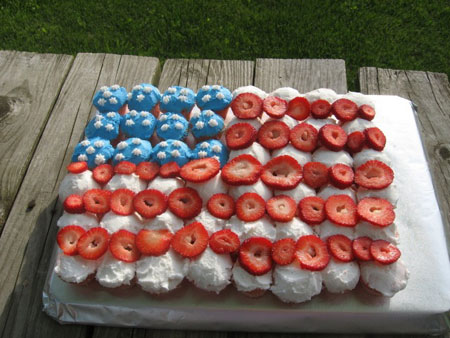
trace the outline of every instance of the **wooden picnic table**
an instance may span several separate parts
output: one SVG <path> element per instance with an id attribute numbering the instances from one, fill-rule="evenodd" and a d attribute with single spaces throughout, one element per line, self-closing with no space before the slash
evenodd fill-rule
<path id="1" fill-rule="evenodd" d="M 122 55 L 80 53 L 75 57 L 68 55 L 40 54 L 10 51 L 0 51 L 0 243 L 0 330 L 2 337 L 137 337 L 182 336 L 197 337 L 260 337 L 274 334 L 191 331 L 173 331 L 76 325 L 61 325 L 42 312 L 42 292 L 57 232 L 56 222 L 63 209 L 57 201 L 58 186 L 64 176 L 74 148 L 79 141 L 85 126 L 95 112 L 91 104 L 93 95 L 102 85 L 117 83 L 129 89 L 136 84 L 147 82 L 155 84 L 163 91 L 170 85 L 180 85 L 190 87 L 195 91 L 205 84 L 221 84 L 232 89 L 245 85 L 252 84 L 268 92 L 280 87 L 292 87 L 304 92 L 323 87 L 332 89 L 339 93 L 347 93 L 346 69 L 344 60 L 274 59 L 257 59 L 253 61 L 170 59 L 161 64 L 157 58 Z M 450 222 L 450 86 L 446 75 L 438 73 L 370 68 L 361 68 L 360 73 L 361 93 L 398 95 L 413 101 L 418 106 L 419 123 L 447 232 Z M 279 337 L 295 336 L 280 333 Z"/>

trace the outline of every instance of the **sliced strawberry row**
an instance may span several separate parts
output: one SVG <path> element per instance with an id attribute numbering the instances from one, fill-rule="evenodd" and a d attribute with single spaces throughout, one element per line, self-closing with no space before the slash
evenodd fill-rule
<path id="1" fill-rule="evenodd" d="M 366 146 L 370 148 L 381 152 L 384 148 L 386 143 L 386 137 L 380 129 L 376 127 L 372 127 L 370 128 L 366 128 L 363 132 L 359 131 L 355 131 L 351 133 L 347 136 L 347 140 L 346 147 L 348 151 L 354 154 L 359 152 Z"/>

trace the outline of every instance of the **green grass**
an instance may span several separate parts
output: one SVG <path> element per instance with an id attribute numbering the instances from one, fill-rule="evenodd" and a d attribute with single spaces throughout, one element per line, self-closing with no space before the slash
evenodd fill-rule
<path id="1" fill-rule="evenodd" d="M 70 1 L 2 0 L 0 4 L 0 49 L 73 54 L 80 52 L 100 52 L 154 56 L 162 59 L 176 58 L 254 59 L 259 57 L 270 58 L 340 58 L 346 60 L 349 89 L 358 90 L 358 68 L 363 66 L 434 71 L 450 74 L 450 4 L 449 0 L 393 1 L 255 1 L 163 1 L 134 1 L 130 0 L 104 1 L 75 0 Z"/>

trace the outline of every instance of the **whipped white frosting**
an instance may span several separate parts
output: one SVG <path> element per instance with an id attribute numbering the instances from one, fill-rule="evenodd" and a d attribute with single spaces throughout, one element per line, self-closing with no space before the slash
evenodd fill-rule
<path id="1" fill-rule="evenodd" d="M 111 234 L 119 230 L 127 230 L 135 234 L 136 234 L 144 227 L 141 221 L 135 214 L 124 216 L 115 214 L 114 212 L 110 211 L 104 215 L 99 225 L 104 228 Z"/>
<path id="2" fill-rule="evenodd" d="M 215 176 L 205 182 L 199 183 L 187 182 L 186 186 L 194 189 L 197 191 L 203 202 L 204 207 L 210 198 L 215 194 L 222 193 L 228 193 L 228 187 L 221 178 L 221 171 Z"/>
<path id="3" fill-rule="evenodd" d="M 328 167 L 330 167 L 338 163 L 342 163 L 347 165 L 351 167 L 353 166 L 353 159 L 350 154 L 345 151 L 339 151 L 335 152 L 322 147 L 315 151 L 312 155 L 312 161 L 316 162 L 320 162 L 324 164 Z"/>
<path id="4" fill-rule="evenodd" d="M 103 260 L 97 269 L 96 278 L 100 285 L 110 288 L 114 288 L 118 287 L 122 285 L 130 285 L 135 275 L 136 263 L 129 263 L 121 261 L 117 259 L 108 251 L 105 255 Z"/>
<path id="5" fill-rule="evenodd" d="M 265 122 L 272 121 L 280 121 L 285 123 L 291 130 L 293 128 L 300 122 L 288 115 L 284 115 L 284 116 L 278 119 L 274 118 L 272 118 L 268 115 L 265 113 L 264 112 L 260 118 L 261 123 L 264 124 Z"/>
<path id="6" fill-rule="evenodd" d="M 189 270 L 187 276 L 187 278 L 199 288 L 208 291 L 218 293 L 231 283 L 231 271 L 233 264 L 229 254 L 217 254 L 208 247 L 207 247 L 203 253 L 190 261 Z"/>
<path id="7" fill-rule="evenodd" d="M 274 193 L 275 196 L 280 195 L 286 195 L 292 198 L 298 203 L 304 198 L 310 196 L 315 196 L 316 194 L 315 190 L 303 183 L 299 183 L 295 188 L 288 190 L 282 191 L 284 190 L 275 190 Z"/>
<path id="8" fill-rule="evenodd" d="M 320 294 L 322 287 L 322 276 L 320 272 L 316 272 L 305 270 L 300 267 L 298 262 L 295 260 L 291 264 L 284 266 L 277 265 L 273 272 L 273 284 L 270 290 L 281 300 L 290 303 L 301 303 L 309 300 L 314 296 Z"/>
<path id="9" fill-rule="evenodd" d="M 129 175 L 123 174 L 115 174 L 111 179 L 105 186 L 105 190 L 113 191 L 119 189 L 128 189 L 136 193 L 141 192 L 139 191 L 145 190 L 147 185 L 145 181 L 140 179 L 138 175 L 133 173 Z"/>
<path id="10" fill-rule="evenodd" d="M 202 208 L 202 210 L 198 216 L 197 216 L 192 220 L 186 223 L 189 224 L 195 221 L 202 223 L 202 224 L 208 232 L 209 235 L 211 235 L 215 232 L 219 231 L 223 229 L 227 221 L 228 220 L 221 219 L 214 216 L 210 214 L 208 210 L 206 208 Z"/>
<path id="11" fill-rule="evenodd" d="M 399 240 L 399 236 L 397 228 L 396 223 L 391 224 L 390 226 L 384 227 L 380 227 L 372 225 L 368 222 L 360 221 L 355 228 L 355 235 L 354 233 L 355 238 L 367 236 L 373 240 L 385 240 L 393 243 L 398 245 Z"/>
<path id="12" fill-rule="evenodd" d="M 159 256 L 144 256 L 136 262 L 136 272 L 137 282 L 142 288 L 145 291 L 156 294 L 168 292 L 176 288 L 184 279 L 189 269 L 189 259 L 183 257 L 177 254 L 171 249 L 163 255 Z"/>
<path id="13" fill-rule="evenodd" d="M 317 100 L 322 99 L 327 101 L 330 103 L 334 103 L 332 102 L 336 101 L 339 97 L 337 93 L 331 89 L 325 88 L 320 88 L 309 92 L 305 94 L 306 99 L 311 103 Z"/>
<path id="14" fill-rule="evenodd" d="M 340 262 L 332 258 L 331 258 L 329 263 L 325 269 L 321 271 L 323 282 L 328 291 L 332 293 L 342 293 L 349 290 L 353 290 L 359 282 L 360 275 L 360 271 L 358 263 L 354 261 L 350 262 Z"/>
<path id="15" fill-rule="evenodd" d="M 232 278 L 235 286 L 238 291 L 243 292 L 250 292 L 256 290 L 268 290 L 272 283 L 272 270 L 263 275 L 257 276 L 248 273 L 245 269 L 240 266 L 239 261 L 236 261 L 232 269 Z"/>
<path id="16" fill-rule="evenodd" d="M 370 288 L 379 292 L 385 296 L 391 297 L 406 287 L 409 276 L 409 272 L 402 260 L 399 260 L 392 264 L 384 265 L 372 261 L 368 262 L 363 262 L 360 264 L 361 276 L 362 281 Z"/>
<path id="17" fill-rule="evenodd" d="M 275 222 L 276 226 L 276 240 L 279 240 L 283 238 L 290 238 L 296 241 L 303 236 L 314 234 L 313 227 L 310 226 L 296 217 L 294 217 L 291 221 L 287 222 Z"/>
<path id="18" fill-rule="evenodd" d="M 83 195 L 87 191 L 91 189 L 101 189 L 101 186 L 93 179 L 91 170 L 85 170 L 84 172 L 77 174 L 68 173 L 64 178 L 61 183 L 59 187 L 59 199 L 62 203 L 71 194 Z"/>
<path id="19" fill-rule="evenodd" d="M 262 165 L 265 165 L 271 158 L 269 151 L 262 147 L 259 143 L 255 142 L 251 145 L 252 146 L 242 149 L 236 150 L 232 150 L 229 155 L 229 161 L 238 156 L 243 154 L 247 154 L 251 155 L 257 159 Z"/>
<path id="20" fill-rule="evenodd" d="M 370 160 L 377 160 L 382 162 L 390 166 L 391 162 L 389 156 L 384 152 L 377 151 L 373 149 L 367 148 L 366 148 L 361 151 L 355 154 L 354 155 L 353 162 L 355 170 L 356 169 L 363 164 Z"/>
<path id="21" fill-rule="evenodd" d="M 276 237 L 276 229 L 267 216 L 265 216 L 258 220 L 253 222 L 246 222 L 242 221 L 236 216 L 232 216 L 227 222 L 225 226 L 226 229 L 229 229 L 237 234 L 241 242 L 251 237 L 264 237 L 272 241 L 274 241 Z"/>
<path id="22" fill-rule="evenodd" d="M 330 117 L 329 118 L 321 119 L 316 119 L 312 117 L 311 117 L 303 121 L 313 126 L 318 132 L 324 125 L 331 124 L 335 125 L 337 124 L 336 120 Z"/>
<path id="23" fill-rule="evenodd" d="M 375 126 L 374 123 L 365 119 L 360 118 L 356 118 L 355 120 L 347 122 L 345 122 L 342 126 L 347 135 L 356 131 L 364 132 L 365 128 L 370 128 Z"/>
<path id="24" fill-rule="evenodd" d="M 232 95 L 233 99 L 237 96 L 243 93 L 252 93 L 258 96 L 262 99 L 264 100 L 268 95 L 265 91 L 262 90 L 257 87 L 249 85 L 250 86 L 245 86 L 239 87 L 232 92 Z"/>
<path id="25" fill-rule="evenodd" d="M 368 197 L 375 197 L 385 199 L 389 201 L 394 207 L 396 207 L 398 199 L 399 199 L 399 194 L 397 186 L 395 182 L 395 181 L 386 188 L 377 190 L 373 189 L 366 189 L 360 186 L 357 191 L 356 194 L 358 201 Z"/>
<path id="26" fill-rule="evenodd" d="M 374 103 L 370 96 L 357 92 L 349 92 L 341 96 L 341 98 L 345 98 L 350 100 L 354 102 L 359 106 L 364 105 L 362 104 L 367 104 L 373 107 L 374 107 Z"/>
<path id="27" fill-rule="evenodd" d="M 304 96 L 299 93 L 299 91 L 293 88 L 289 87 L 283 87 L 277 89 L 268 95 L 278 97 L 287 101 L 288 102 L 293 99 L 297 97 L 302 96 Z"/>
<path id="28" fill-rule="evenodd" d="M 248 123 L 254 127 L 257 132 L 261 126 L 261 121 L 257 119 L 241 119 L 237 117 L 233 114 L 228 114 L 226 124 L 227 128 L 229 128 L 233 125 L 239 123 Z"/>
<path id="29" fill-rule="evenodd" d="M 283 155 L 288 155 L 294 158 L 303 167 L 307 162 L 311 162 L 311 155 L 310 153 L 301 151 L 297 149 L 290 144 L 289 144 L 284 147 L 273 151 L 272 154 L 272 158 Z"/>
<path id="30" fill-rule="evenodd" d="M 156 178 L 149 183 L 147 189 L 153 189 L 157 190 L 161 192 L 167 196 L 173 191 L 179 188 L 183 188 L 185 184 L 183 179 L 177 178 L 165 178 L 158 176 Z"/>
<path id="31" fill-rule="evenodd" d="M 95 272 L 99 263 L 100 259 L 98 261 L 94 260 L 89 260 L 85 259 L 78 255 L 74 256 L 69 256 L 60 251 L 58 255 L 54 271 L 61 279 L 67 282 L 72 283 L 80 283 L 86 280 L 87 277 Z"/>
<path id="32" fill-rule="evenodd" d="M 77 225 L 82 227 L 86 230 L 87 230 L 94 227 L 98 227 L 99 225 L 97 218 L 95 214 L 88 213 L 78 214 L 71 214 L 64 211 L 64 212 L 57 222 L 57 226 L 62 228 L 68 225 Z"/>
<path id="33" fill-rule="evenodd" d="M 183 220 L 179 218 L 170 211 L 166 210 L 165 212 L 159 215 L 152 219 L 146 220 L 143 222 L 143 226 L 145 229 L 156 230 L 168 230 L 173 233 L 174 233 L 181 229 L 184 225 Z"/>
<path id="34" fill-rule="evenodd" d="M 342 195 L 340 194 L 346 195 L 350 197 L 356 202 L 356 198 L 354 190 L 350 188 L 342 189 L 337 188 L 331 185 L 324 186 L 316 195 L 324 200 L 327 200 L 330 196 L 335 195 Z"/>
<path id="35" fill-rule="evenodd" d="M 230 186 L 229 189 L 229 193 L 232 198 L 236 201 L 239 197 L 245 193 L 249 192 L 256 193 L 262 197 L 265 201 L 268 201 L 273 196 L 272 191 L 269 187 L 264 184 L 261 180 L 258 180 L 255 184 L 251 185 Z"/>
<path id="36" fill-rule="evenodd" d="M 322 240 L 326 240 L 328 237 L 333 235 L 340 234 L 344 235 L 351 239 L 355 238 L 354 231 L 354 227 L 346 227 L 337 225 L 328 220 L 325 220 L 325 221 L 316 226 L 315 225 L 315 230 L 317 230 L 317 232 Z"/>

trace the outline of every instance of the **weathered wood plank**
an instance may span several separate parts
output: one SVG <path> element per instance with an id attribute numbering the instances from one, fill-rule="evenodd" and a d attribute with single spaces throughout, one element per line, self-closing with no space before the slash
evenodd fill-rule
<path id="1" fill-rule="evenodd" d="M 136 82 L 136 74 L 129 70 L 138 68 L 143 79 L 148 82 L 154 78 L 159 66 L 158 59 L 147 60 L 139 57 L 119 56 L 119 57 L 101 54 L 78 54 L 62 89 L 36 150 L 5 227 L 3 235 L 0 239 L 0 267 L 9 272 L 0 276 L 0 308 L 2 312 L 0 323 L 0 329 L 5 337 L 32 337 L 69 335 L 76 337 L 84 337 L 90 332 L 86 326 L 60 326 L 41 311 L 42 307 L 41 294 L 49 266 L 50 255 L 55 242 L 56 222 L 62 207 L 56 203 L 59 183 L 66 174 L 65 168 L 88 120 L 91 110 L 91 100 L 96 90 L 102 85 L 111 83 L 101 83 L 100 80 L 108 79 L 128 87 Z"/>
<path id="2" fill-rule="evenodd" d="M 334 59 L 256 59 L 255 76 L 255 85 L 265 91 L 270 92 L 281 87 L 291 87 L 297 89 L 301 94 L 318 88 L 330 88 L 339 93 L 347 93 L 347 85 L 345 64 L 344 60 Z"/>
<path id="3" fill-rule="evenodd" d="M 231 91 L 239 87 L 251 84 L 253 83 L 254 73 L 254 61 L 223 60 L 211 60 L 210 62 L 208 76 L 206 84 L 219 84 L 225 87 L 230 89 Z"/>
<path id="4" fill-rule="evenodd" d="M 0 153 L 2 157 L 0 164 L 0 232 L 1 232 L 36 146 L 56 98 L 73 61 L 73 57 L 68 55 L 40 54 L 10 51 L 0 51 Z"/>
<path id="5" fill-rule="evenodd" d="M 435 188 L 448 234 L 450 233 L 450 141 L 449 133 L 450 127 L 450 86 L 446 74 L 416 71 L 409 71 L 373 68 L 360 68 L 360 76 L 361 92 L 369 94 L 382 94 L 397 95 L 409 99 L 417 105 L 419 125 L 433 178 Z"/>

